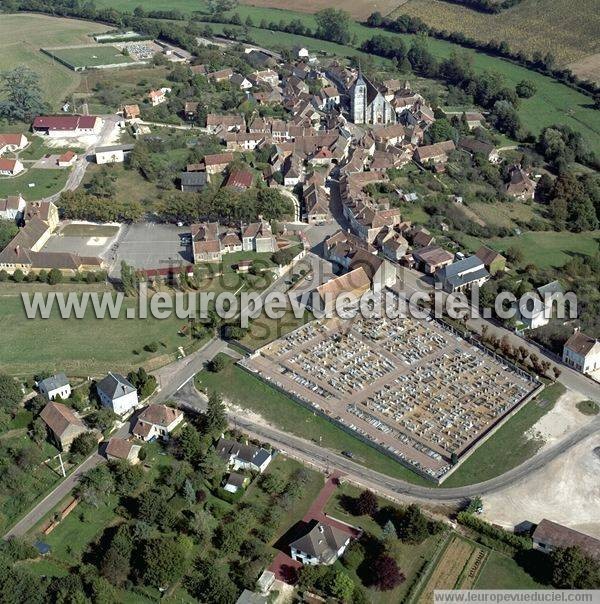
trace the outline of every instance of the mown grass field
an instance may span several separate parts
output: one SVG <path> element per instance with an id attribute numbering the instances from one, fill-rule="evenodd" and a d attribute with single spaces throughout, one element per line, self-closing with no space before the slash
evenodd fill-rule
<path id="1" fill-rule="evenodd" d="M 21 193 L 27 200 L 36 200 L 48 197 L 60 191 L 66 184 L 70 170 L 69 168 L 61 169 L 43 169 L 31 168 L 26 171 L 14 177 L 4 177 L 0 178 L 0 198 Z"/>
<path id="2" fill-rule="evenodd" d="M 538 582 L 521 567 L 514 559 L 500 553 L 491 550 L 475 584 L 475 589 L 548 589 L 548 586 Z"/>
<path id="3" fill-rule="evenodd" d="M 61 102 L 71 94 L 79 85 L 81 76 L 59 64 L 50 57 L 41 52 L 39 48 L 65 45 L 88 44 L 92 39 L 88 34 L 106 31 L 107 27 L 103 24 L 31 14 L 3 14 L 0 20 L 0 71 L 11 69 L 18 65 L 25 64 L 39 75 L 43 92 L 54 110 L 58 109 Z"/>
<path id="4" fill-rule="evenodd" d="M 493 238 L 485 241 L 465 235 L 460 238 L 462 243 L 472 250 L 476 250 L 483 243 L 502 253 L 513 246 L 519 249 L 523 252 L 523 264 L 533 263 L 540 268 L 560 268 L 569 260 L 578 255 L 593 255 L 598 252 L 600 243 L 600 231 L 579 233 L 544 231 L 539 232 L 532 231 L 516 236 L 501 238 Z"/>
<path id="5" fill-rule="evenodd" d="M 49 319 L 27 319 L 23 308 L 20 294 L 10 287 L 5 293 L 3 286 L 0 290 L 0 330 L 3 336 L 0 346 L 0 370 L 12 374 L 30 375 L 39 371 L 64 371 L 68 374 L 82 376 L 99 375 L 109 370 L 119 371 L 123 373 L 152 359 L 175 352 L 178 346 L 190 345 L 190 339 L 178 335 L 178 330 L 184 322 L 175 316 L 162 320 L 151 318 L 145 320 L 125 318 L 126 309 L 136 307 L 137 301 L 133 299 L 126 299 L 118 319 L 95 319 L 90 305 L 83 319 L 72 318 L 62 319 L 55 308 Z M 158 350 L 155 354 L 144 351 L 142 347 L 152 342 L 160 343 Z M 47 291 L 52 288 L 33 284 L 30 288 L 22 287 L 31 291 Z"/>
<path id="6" fill-rule="evenodd" d="M 74 69 L 84 67 L 95 67 L 105 65 L 113 65 L 130 63 L 134 61 L 128 56 L 121 53 L 118 48 L 108 45 L 99 45 L 90 47 L 74 48 L 67 48 L 46 50 L 51 54 L 58 59 L 66 63 Z"/>
<path id="7" fill-rule="evenodd" d="M 537 51 L 543 54 L 551 52 L 559 64 L 566 64 L 600 51 L 600 41 L 598 34 L 600 27 L 600 14 L 596 0 L 573 0 L 567 3 L 554 0 L 522 0 L 512 7 L 497 14 L 488 14 L 442 0 L 408 0 L 400 5 L 391 13 L 392 17 L 406 14 L 420 18 L 429 25 L 441 30 L 461 32 L 468 36 L 482 41 L 505 40 L 512 49 L 530 54 Z M 600 64 L 596 76 L 600 79 Z"/>

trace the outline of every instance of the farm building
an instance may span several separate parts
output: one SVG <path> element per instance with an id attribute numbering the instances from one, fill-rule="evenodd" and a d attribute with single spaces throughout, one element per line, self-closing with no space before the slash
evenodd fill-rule
<path id="1" fill-rule="evenodd" d="M 549 553 L 558 548 L 564 548 L 576 546 L 580 548 L 586 555 L 600 561 L 600 540 L 562 525 L 546 519 L 543 519 L 537 526 L 532 536 L 534 549 L 537 549 Z"/>
<path id="2" fill-rule="evenodd" d="M 74 439 L 81 434 L 87 432 L 88 429 L 82 420 L 74 414 L 73 410 L 61 403 L 49 402 L 43 409 L 40 415 L 41 418 L 47 426 L 50 437 L 59 449 L 64 451 L 69 449 Z"/>
<path id="3" fill-rule="evenodd" d="M 127 155 L 133 150 L 134 146 L 133 144 L 123 144 L 121 145 L 114 145 L 101 147 L 97 147 L 95 151 L 96 164 L 119 163 L 123 163 Z"/>
<path id="4" fill-rule="evenodd" d="M 60 167 L 68 167 L 73 165 L 77 160 L 77 156 L 72 150 L 68 150 L 57 158 L 57 165 Z"/>
<path id="5" fill-rule="evenodd" d="M 102 127 L 102 120 L 100 117 L 91 115 L 59 115 L 55 116 L 39 116 L 35 118 L 32 126 L 34 133 L 59 138 L 74 136 L 72 137 L 98 134 Z"/>

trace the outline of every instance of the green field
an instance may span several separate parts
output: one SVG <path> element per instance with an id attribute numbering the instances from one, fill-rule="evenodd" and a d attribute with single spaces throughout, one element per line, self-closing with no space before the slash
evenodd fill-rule
<path id="1" fill-rule="evenodd" d="M 0 178 L 0 198 L 21 193 L 27 200 L 36 200 L 48 197 L 61 191 L 66 184 L 70 169 L 47 169 L 31 168 L 15 177 L 4 177 Z"/>
<path id="2" fill-rule="evenodd" d="M 551 231 L 545 232 L 536 232 L 532 231 L 516 236 L 500 239 L 492 239 L 487 243 L 493 248 L 501 252 L 505 251 L 514 245 L 523 251 L 525 265 L 530 262 L 541 268 L 561 267 L 569 260 L 577 255 L 593 255 L 598 252 L 600 241 L 600 231 L 584 233 L 556 232 Z"/>
<path id="3" fill-rule="evenodd" d="M 548 589 L 548 587 L 538 582 L 530 575 L 513 559 L 503 554 L 491 550 L 475 585 L 475 589 L 485 589 L 489 590 L 496 589 Z"/>
<path id="4" fill-rule="evenodd" d="M 324 447 L 339 453 L 345 449 L 354 452 L 354 460 L 372 469 L 413 483 L 432 486 L 431 482 L 415 474 L 388 456 L 378 451 L 342 430 L 327 420 L 320 417 L 234 364 L 231 360 L 228 365 L 219 373 L 204 371 L 196 375 L 196 383 L 198 387 L 218 391 L 227 401 L 258 413 L 265 419 L 282 429 L 298 436 L 318 442 Z"/>
<path id="5" fill-rule="evenodd" d="M 121 53 L 117 47 L 105 45 L 98 45 L 89 47 L 54 49 L 46 49 L 47 52 L 73 69 L 82 68 L 89 68 L 107 65 L 112 65 L 132 63 L 133 59 Z"/>
<path id="6" fill-rule="evenodd" d="M 544 389 L 539 396 L 525 405 L 502 426 L 467 459 L 460 466 L 442 485 L 442 487 L 458 487 L 471 484 L 475 484 L 493 478 L 502 474 L 522 463 L 534 455 L 542 445 L 542 441 L 529 438 L 524 433 L 530 428 L 544 415 L 551 410 L 558 398 L 565 392 L 565 388 L 558 382 Z"/>
<path id="7" fill-rule="evenodd" d="M 25 64 L 39 75 L 45 96 L 54 110 L 58 109 L 62 101 L 70 95 L 79 85 L 81 76 L 61 65 L 39 50 L 43 47 L 49 47 L 90 43 L 89 34 L 107 31 L 107 25 L 77 20 L 66 19 L 34 14 L 2 14 L 0 21 L 0 71 L 10 69 L 21 64 Z"/>
<path id="8" fill-rule="evenodd" d="M 61 319 L 56 308 L 50 318 L 29 320 L 25 316 L 20 295 L 10 288 L 0 290 L 0 326 L 3 336 L 0 346 L 0 370 L 13 374 L 30 375 L 43 370 L 54 371 L 61 370 L 70 375 L 99 375 L 109 370 L 125 373 L 130 369 L 149 362 L 153 366 L 162 360 L 168 362 L 178 346 L 189 346 L 192 341 L 177 334 L 183 322 L 174 315 L 167 319 L 129 319 L 125 318 L 126 308 L 136 307 L 136 299 L 125 299 L 119 319 L 95 319 L 90 305 L 83 319 Z M 152 342 L 160 342 L 159 349 L 155 354 L 144 351 L 142 347 Z M 47 291 L 51 288 L 33 284 L 28 291 Z"/>

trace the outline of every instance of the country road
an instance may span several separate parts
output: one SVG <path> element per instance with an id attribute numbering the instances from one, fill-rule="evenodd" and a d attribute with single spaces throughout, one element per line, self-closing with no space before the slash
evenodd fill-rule
<path id="1" fill-rule="evenodd" d="M 450 488 L 421 486 L 388 476 L 362 466 L 339 454 L 326 449 L 318 444 L 292 435 L 273 427 L 256 421 L 238 413 L 230 416 L 230 423 L 245 432 L 271 444 L 282 451 L 303 461 L 329 471 L 339 470 L 350 479 L 364 487 L 396 498 L 403 496 L 428 502 L 444 502 L 455 503 L 474 496 L 495 492 L 524 479 L 586 438 L 600 430 L 600 417 L 593 420 L 558 443 L 503 474 L 487 481 L 467 486 Z M 206 397 L 195 389 L 193 382 L 188 382 L 176 394 L 173 399 L 183 408 L 204 411 L 206 404 Z"/>

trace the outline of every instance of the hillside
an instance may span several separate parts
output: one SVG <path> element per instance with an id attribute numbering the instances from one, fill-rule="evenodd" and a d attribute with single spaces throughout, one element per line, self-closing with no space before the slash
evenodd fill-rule
<path id="1" fill-rule="evenodd" d="M 487 14 L 441 0 L 405 0 L 390 15 L 406 14 L 419 17 L 430 26 L 447 31 L 459 31 L 468 36 L 486 41 L 493 40 L 506 40 L 511 48 L 531 54 L 537 51 L 543 54 L 551 52 L 559 64 L 571 66 L 576 73 L 581 70 L 582 76 L 600 80 L 600 16 L 597 0 L 574 0 L 568 3 L 554 0 L 523 0 L 515 6 L 498 14 Z"/>

